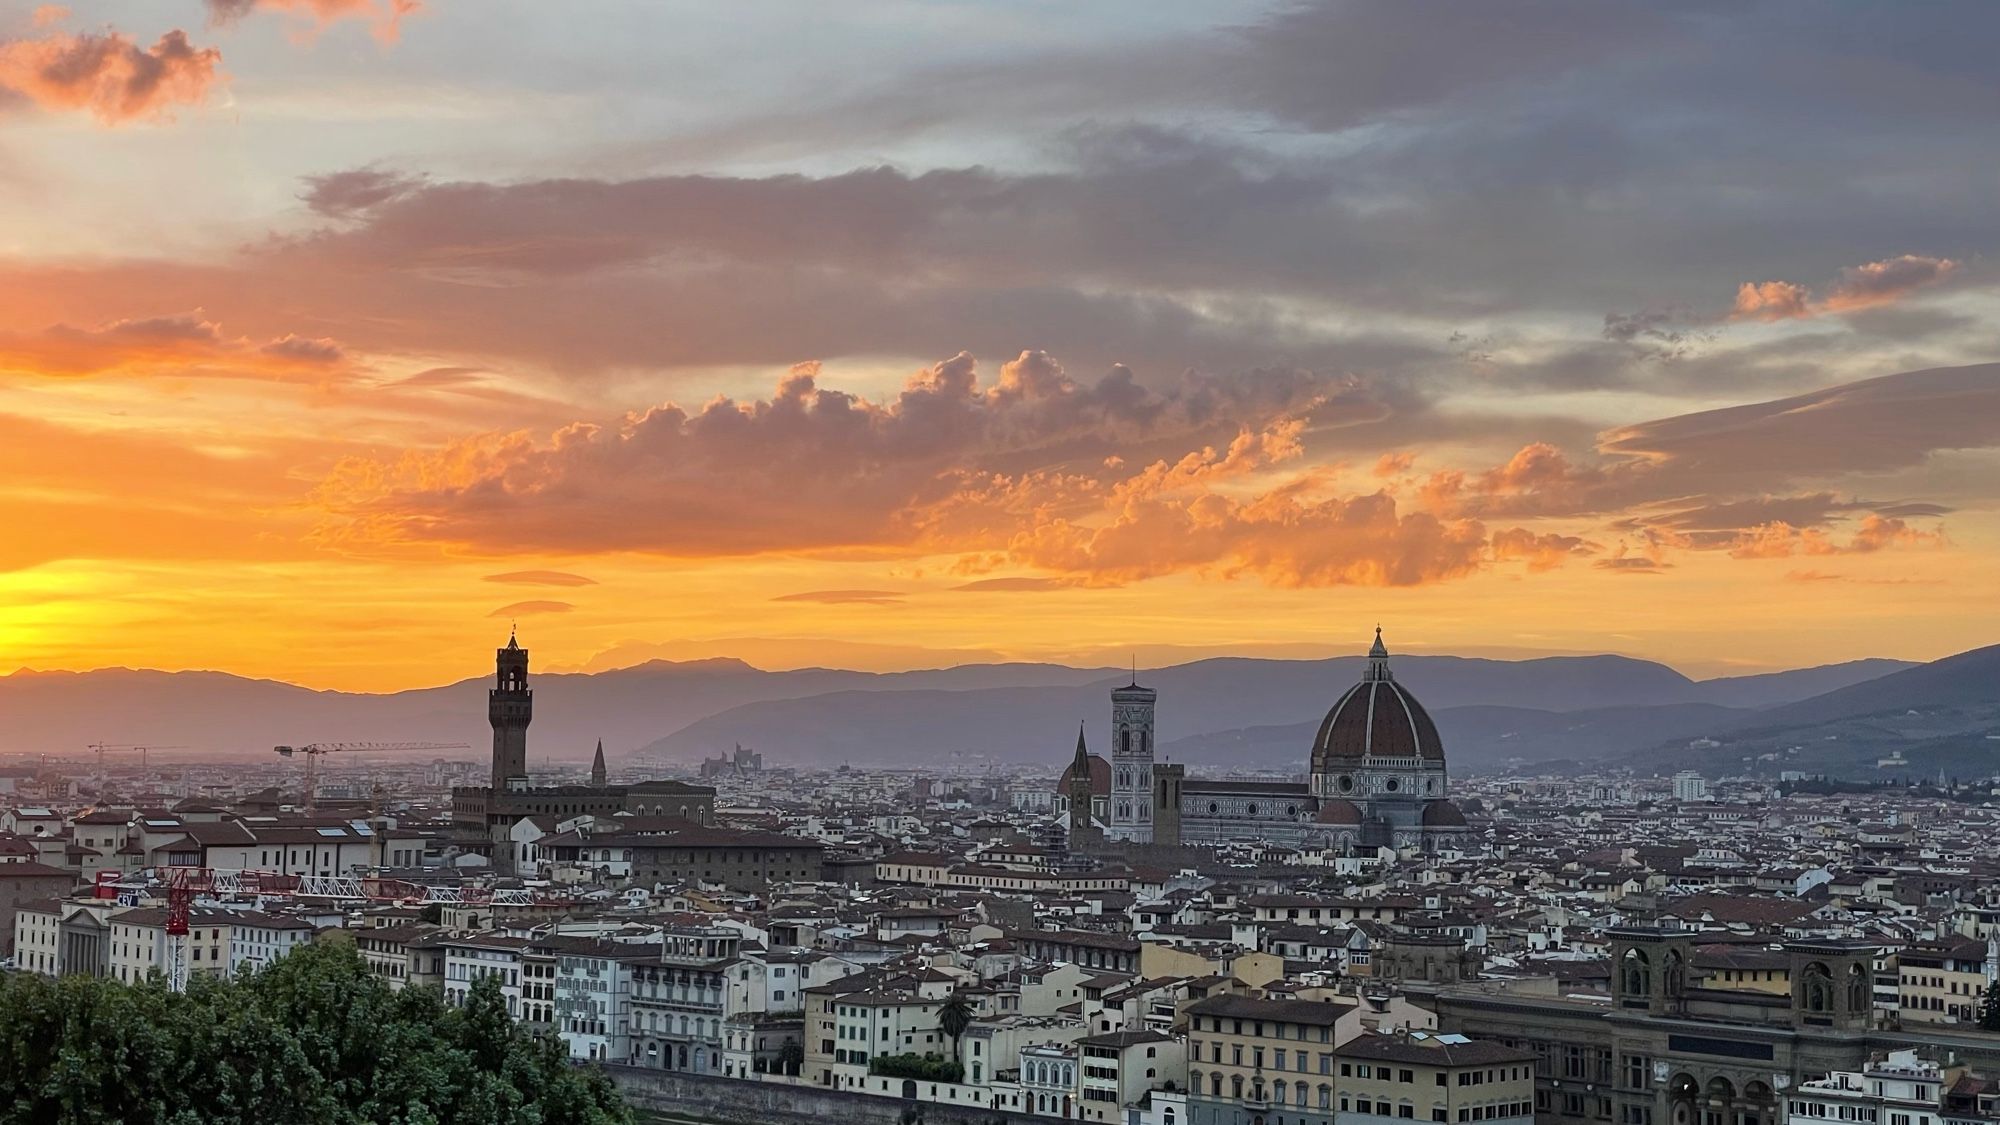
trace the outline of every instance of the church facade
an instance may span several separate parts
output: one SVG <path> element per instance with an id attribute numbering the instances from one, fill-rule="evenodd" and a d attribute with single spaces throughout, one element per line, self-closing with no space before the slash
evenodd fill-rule
<path id="1" fill-rule="evenodd" d="M 1086 819 L 1067 807 L 1072 839 L 1087 847 L 1095 843 L 1214 846 L 1239 840 L 1306 848 L 1346 849 L 1388 847 L 1429 852 L 1466 831 L 1465 818 L 1449 800 L 1445 751 L 1434 722 L 1416 698 L 1394 678 L 1387 650 L 1378 629 L 1363 678 L 1337 697 L 1319 726 L 1309 752 L 1305 782 L 1189 778 L 1184 766 L 1154 761 L 1156 691 L 1133 683 L 1113 690 L 1111 762 L 1087 755 L 1080 741 L 1076 758 L 1059 783 L 1061 794 L 1087 791 L 1074 785 L 1080 772 L 1109 776 L 1109 784 Z"/>

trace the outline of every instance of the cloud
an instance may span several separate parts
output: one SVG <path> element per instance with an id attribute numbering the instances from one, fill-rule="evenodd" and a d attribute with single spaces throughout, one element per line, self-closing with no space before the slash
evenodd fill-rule
<path id="1" fill-rule="evenodd" d="M 1530 573 L 1539 573 L 1558 568 L 1574 558 L 1586 557 L 1597 552 L 1598 547 L 1579 536 L 1550 533 L 1537 533 L 1517 527 L 1496 531 L 1491 538 L 1492 559 L 1499 562 L 1522 561 Z"/>
<path id="2" fill-rule="evenodd" d="M 35 333 L 0 333 L 0 368 L 47 375 L 78 376 L 199 369 L 280 377 L 342 366 L 347 358 L 344 348 L 332 339 L 303 337 L 289 333 L 261 344 L 240 336 L 231 336 L 198 309 L 193 312 L 116 320 L 86 329 L 60 323 Z"/>
<path id="3" fill-rule="evenodd" d="M 1007 363 L 992 386 L 982 386 L 973 357 L 962 353 L 918 372 L 893 399 L 874 401 L 821 387 L 817 366 L 796 367 L 770 398 L 744 404 L 721 398 L 692 413 L 670 404 L 627 417 L 615 426 L 577 423 L 540 442 L 525 434 L 490 436 L 396 462 L 349 461 L 321 486 L 319 500 L 333 515 L 325 540 L 355 546 L 441 541 L 491 551 L 624 549 L 690 557 L 865 549 L 979 555 L 982 569 L 1004 562 L 1077 583 L 1117 584 L 1188 571 L 1288 586 L 1411 585 L 1464 577 L 1498 560 L 1481 523 L 1401 510 L 1388 492 L 1344 496 L 1319 469 L 1293 471 L 1306 431 L 1375 410 L 1363 387 L 1298 372 L 1249 372 L 1226 380 L 1190 375 L 1168 391 L 1149 390 L 1120 368 L 1089 385 L 1075 381 L 1045 353 L 1030 351 Z M 1509 535 L 1502 552 L 1545 569 L 1580 547 L 1567 539 Z"/>
<path id="4" fill-rule="evenodd" d="M 903 592 L 890 591 L 845 589 L 807 591 L 772 597 L 773 602 L 805 602 L 832 605 L 862 604 L 871 605 L 903 605 Z"/>
<path id="5" fill-rule="evenodd" d="M 200 104 L 219 80 L 220 51 L 193 47 L 184 31 L 172 30 L 147 49 L 113 29 L 97 33 L 51 33 L 39 38 L 0 42 L 0 90 L 10 90 L 46 109 L 86 111 L 107 125 L 164 120 L 173 107 Z"/>
<path id="6" fill-rule="evenodd" d="M 488 618 L 504 618 L 569 613 L 575 608 L 571 603 L 549 600 L 528 600 L 510 604 L 499 608 L 488 614 Z"/>
<path id="7" fill-rule="evenodd" d="M 340 219 L 349 218 L 408 195 L 423 187 L 424 178 L 371 167 L 307 177 L 302 199 L 312 211 L 326 217 Z"/>
<path id="8" fill-rule="evenodd" d="M 949 587 L 954 592 L 994 593 L 999 592 L 1035 592 L 1074 588 L 1080 584 L 1077 579 L 1045 576 L 1014 576 L 979 580 Z"/>
<path id="9" fill-rule="evenodd" d="M 1845 313 L 1895 303 L 1920 289 L 1940 283 L 1959 267 L 1952 259 L 1907 254 L 1844 269 L 1823 300 L 1814 300 L 1806 286 L 1781 280 L 1741 285 L 1730 315 L 1732 319 L 1769 321 L 1808 318 L 1827 313 Z"/>
<path id="10" fill-rule="evenodd" d="M 947 539 L 967 534 L 989 511 L 941 508 L 961 493 L 999 494 L 1018 487 L 1015 475 L 1062 464 L 1076 468 L 1033 478 L 1045 502 L 1088 506 L 1112 484 L 1111 470 L 1096 463 L 1112 452 L 1227 434 L 1303 411 L 1329 420 L 1376 410 L 1363 390 L 1342 379 L 1288 371 L 1252 372 L 1228 379 L 1189 375 L 1165 392 L 1142 387 L 1128 370 L 1115 370 L 1091 384 L 1076 383 L 1044 354 L 1027 351 L 1003 367 L 997 384 L 982 389 L 973 358 L 963 353 L 919 371 L 895 397 L 878 402 L 820 386 L 815 365 L 795 367 L 770 398 L 742 404 L 722 397 L 692 412 L 670 402 L 607 425 L 577 422 L 541 442 L 525 434 L 492 435 L 461 442 L 442 454 L 414 454 L 397 463 L 357 462 L 344 465 L 322 489 L 324 501 L 359 533 L 385 540 L 445 538 L 509 550 L 566 544 L 582 549 L 641 549 L 696 556 L 911 542 L 923 535 Z M 1205 471 L 1227 472 L 1258 454 L 1246 446 Z M 1172 477 L 1168 466 L 1143 470 L 1146 479 Z"/>
<path id="11" fill-rule="evenodd" d="M 1829 291 L 1824 305 L 1830 311 L 1847 311 L 1892 303 L 1919 289 L 1942 282 L 1958 268 L 1958 263 L 1950 259 L 1905 254 L 1900 256 L 1844 269 L 1839 282 Z"/>
<path id="12" fill-rule="evenodd" d="M 395 42 L 400 34 L 402 20 L 422 8 L 421 0 L 205 0 L 212 25 L 224 25 L 233 23 L 256 11 L 280 12 L 306 19 L 313 23 L 316 31 L 342 19 L 355 19 L 367 22 L 373 35 L 384 44 Z"/>
<path id="13" fill-rule="evenodd" d="M 484 581 L 504 584 L 572 587 L 596 585 L 595 580 L 581 575 L 566 572 L 549 570 L 528 570 L 483 576 Z"/>
<path id="14" fill-rule="evenodd" d="M 1844 545 L 1826 532 L 1813 528 L 1800 528 L 1780 522 L 1759 525 L 1738 534 L 1728 549 L 1732 557 L 1742 559 L 1790 558 L 1795 555 L 1818 556 L 1873 553 L 1892 547 L 1939 547 L 1947 542 L 1942 531 L 1924 531 L 1909 526 L 1904 520 L 1872 514 L 1863 517 L 1851 538 Z"/>

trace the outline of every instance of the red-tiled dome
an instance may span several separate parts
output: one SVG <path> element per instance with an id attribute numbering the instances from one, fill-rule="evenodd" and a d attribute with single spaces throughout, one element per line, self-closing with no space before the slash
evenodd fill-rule
<path id="1" fill-rule="evenodd" d="M 1467 827 L 1467 822 L 1461 811 L 1450 801 L 1440 799 L 1427 802 L 1423 811 L 1421 821 L 1423 826 L 1434 828 L 1457 827 Z"/>
<path id="2" fill-rule="evenodd" d="M 1088 757 L 1091 793 L 1095 796 L 1108 796 L 1112 786 L 1112 769 L 1108 761 L 1101 756 L 1092 755 Z M 1073 761 L 1063 772 L 1056 784 L 1055 791 L 1058 795 L 1067 796 L 1069 792 L 1069 786 L 1075 771 L 1075 765 Z"/>
<path id="3" fill-rule="evenodd" d="M 1345 693 L 1328 712 L 1317 733 L 1312 752 L 1315 772 L 1323 772 L 1323 765 L 1330 760 L 1359 759 L 1365 756 L 1443 760 L 1445 754 L 1436 726 L 1421 704 L 1389 675 L 1387 655 L 1379 631 L 1370 654 L 1370 667 L 1363 680 Z"/>
<path id="4" fill-rule="evenodd" d="M 1360 825 L 1363 819 L 1361 811 L 1353 802 L 1337 797 L 1322 798 L 1315 822 L 1322 825 Z"/>

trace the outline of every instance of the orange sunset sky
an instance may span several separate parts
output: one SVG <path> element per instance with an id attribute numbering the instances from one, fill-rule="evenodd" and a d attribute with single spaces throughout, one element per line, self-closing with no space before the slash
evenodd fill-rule
<path id="1" fill-rule="evenodd" d="M 1703 676 L 1884 656 L 1926 660 L 2000 639 L 2000 365 L 1996 288 L 1996 5 L 1542 3 L 863 0 L 729 4 L 632 0 L 138 0 L 0 7 L 0 668 L 211 668 L 335 689 L 396 690 L 479 674 L 514 621 L 542 670 L 733 654 L 765 667 L 908 668 L 996 658 L 1154 664 L 1204 656 L 1353 653 L 1381 621 L 1401 651 L 1497 655 L 1623 651 Z"/>

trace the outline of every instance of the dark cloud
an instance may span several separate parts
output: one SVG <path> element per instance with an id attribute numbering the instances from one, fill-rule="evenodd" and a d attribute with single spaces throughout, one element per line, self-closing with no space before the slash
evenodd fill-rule
<path id="1" fill-rule="evenodd" d="M 861 604 L 868 605 L 903 605 L 903 593 L 898 591 L 863 590 L 846 589 L 808 591 L 778 596 L 770 599 L 777 602 L 806 602 L 833 605 Z"/>
<path id="2" fill-rule="evenodd" d="M 950 587 L 955 592 L 991 593 L 996 592 L 1035 592 L 1073 588 L 1080 584 L 1076 579 L 1044 576 L 1037 577 L 1013 576 L 978 580 Z"/>
<path id="3" fill-rule="evenodd" d="M 308 177 L 301 198 L 313 212 L 331 218 L 348 218 L 408 195 L 422 187 L 425 178 L 376 168 L 361 168 Z"/>
<path id="4" fill-rule="evenodd" d="M 483 581 L 505 584 L 559 586 L 569 587 L 595 585 L 596 581 L 585 576 L 566 572 L 549 570 L 528 570 L 483 576 Z"/>

